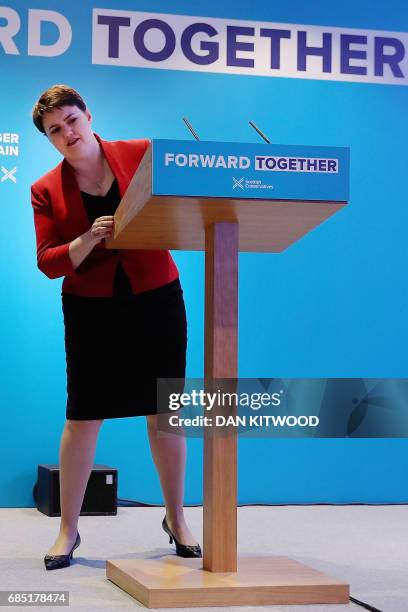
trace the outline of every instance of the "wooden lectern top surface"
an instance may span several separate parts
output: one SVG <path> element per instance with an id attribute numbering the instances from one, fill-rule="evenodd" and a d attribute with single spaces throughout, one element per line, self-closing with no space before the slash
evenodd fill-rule
<path id="1" fill-rule="evenodd" d="M 254 252 L 281 252 L 347 204 L 347 200 L 270 199 L 249 197 L 213 197 L 197 195 L 168 195 L 156 192 L 153 174 L 152 153 L 153 147 L 151 143 L 115 214 L 115 228 L 114 237 L 106 243 L 107 248 L 140 249 L 205 250 L 205 228 L 217 222 L 239 222 L 239 251 Z M 239 196 L 244 191 L 238 186 Z M 340 194 L 344 199 L 344 189 Z"/>

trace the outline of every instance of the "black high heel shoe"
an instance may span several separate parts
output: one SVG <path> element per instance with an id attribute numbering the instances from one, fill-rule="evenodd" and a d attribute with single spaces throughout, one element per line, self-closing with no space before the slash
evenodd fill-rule
<path id="1" fill-rule="evenodd" d="M 58 569 L 70 566 L 70 563 L 73 555 L 73 551 L 80 545 L 81 539 L 78 531 L 75 542 L 70 552 L 66 555 L 58 555 L 54 556 L 50 555 L 45 555 L 44 560 L 45 566 L 47 570 L 51 570 Z"/>
<path id="2" fill-rule="evenodd" d="M 195 557 L 200 558 L 202 557 L 201 549 L 199 545 L 184 545 L 178 542 L 174 535 L 171 531 L 167 523 L 166 516 L 165 516 L 162 523 L 163 530 L 169 535 L 169 542 L 170 544 L 174 541 L 176 548 L 176 554 L 182 557 L 189 558 Z"/>

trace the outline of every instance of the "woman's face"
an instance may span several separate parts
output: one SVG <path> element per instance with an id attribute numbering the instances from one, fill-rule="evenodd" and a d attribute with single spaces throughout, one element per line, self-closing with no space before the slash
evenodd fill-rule
<path id="1" fill-rule="evenodd" d="M 53 111 L 45 113 L 43 117 L 43 127 L 48 138 L 57 150 L 68 160 L 73 160 L 85 157 L 87 152 L 94 143 L 94 138 L 91 126 L 91 116 L 88 110 L 84 112 L 76 106 L 67 105 Z"/>

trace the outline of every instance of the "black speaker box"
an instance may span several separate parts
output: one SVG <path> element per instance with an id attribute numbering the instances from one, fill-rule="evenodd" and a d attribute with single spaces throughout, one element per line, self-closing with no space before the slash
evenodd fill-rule
<path id="1" fill-rule="evenodd" d="M 82 516 L 117 515 L 117 487 L 118 481 L 117 470 L 108 466 L 98 464 L 93 466 L 86 490 L 80 514 Z M 48 516 L 60 516 L 59 466 L 52 464 L 46 464 L 42 465 L 38 465 L 38 479 L 33 492 L 34 497 L 38 510 Z"/>

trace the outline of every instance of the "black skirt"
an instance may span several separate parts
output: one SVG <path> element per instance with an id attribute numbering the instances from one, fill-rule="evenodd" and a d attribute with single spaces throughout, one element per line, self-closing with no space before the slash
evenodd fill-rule
<path id="1" fill-rule="evenodd" d="M 187 324 L 182 290 L 178 279 L 165 286 L 136 295 L 119 295 L 112 297 L 84 297 L 67 294 L 62 294 L 62 306 L 64 315 L 67 382 L 67 401 L 66 418 L 76 420 L 93 420 L 157 414 L 157 378 L 185 378 L 187 338 Z"/>

